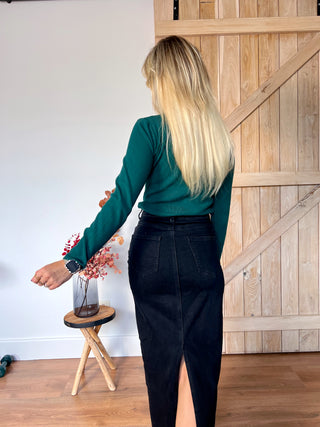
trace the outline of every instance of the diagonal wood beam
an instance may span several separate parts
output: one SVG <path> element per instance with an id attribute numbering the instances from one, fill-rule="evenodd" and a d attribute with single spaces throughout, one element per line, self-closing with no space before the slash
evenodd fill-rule
<path id="1" fill-rule="evenodd" d="M 264 83 L 238 107 L 224 120 L 230 132 L 232 131 L 247 117 L 269 97 L 284 83 L 306 63 L 310 59 L 320 50 L 320 33 L 313 37 L 310 41 L 282 66 Z"/>
<path id="2" fill-rule="evenodd" d="M 301 199 L 297 204 L 256 240 L 252 243 L 239 255 L 229 264 L 224 269 L 224 275 L 226 284 L 230 281 L 253 260 L 272 244 L 278 238 L 320 202 L 320 185 L 316 185 L 303 199 Z"/>

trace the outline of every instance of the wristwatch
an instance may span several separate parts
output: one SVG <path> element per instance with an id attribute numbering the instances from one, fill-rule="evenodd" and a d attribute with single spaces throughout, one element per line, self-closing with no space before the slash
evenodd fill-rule
<path id="1" fill-rule="evenodd" d="M 81 265 L 76 261 L 74 260 L 64 260 L 65 264 L 65 266 L 67 269 L 71 274 L 75 274 L 76 273 L 82 269 Z"/>

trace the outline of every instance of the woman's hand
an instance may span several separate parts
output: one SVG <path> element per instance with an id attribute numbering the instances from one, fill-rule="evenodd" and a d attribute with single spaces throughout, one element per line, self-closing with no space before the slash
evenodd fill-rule
<path id="1" fill-rule="evenodd" d="M 65 266 L 64 259 L 47 265 L 38 270 L 30 281 L 34 282 L 40 286 L 44 286 L 51 290 L 55 289 L 62 285 L 65 282 L 70 279 L 72 275 Z"/>

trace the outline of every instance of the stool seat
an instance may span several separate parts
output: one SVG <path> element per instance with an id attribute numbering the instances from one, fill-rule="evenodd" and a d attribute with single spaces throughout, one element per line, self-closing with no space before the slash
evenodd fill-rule
<path id="1" fill-rule="evenodd" d="M 78 392 L 79 384 L 91 349 L 94 354 L 101 369 L 110 390 L 114 391 L 116 388 L 109 374 L 106 364 L 113 370 L 116 368 L 111 358 L 107 352 L 100 339 L 98 336 L 99 331 L 102 325 L 114 319 L 115 315 L 115 309 L 104 305 L 100 305 L 99 311 L 96 315 L 85 318 L 76 317 L 73 311 L 71 311 L 64 316 L 64 322 L 66 326 L 80 329 L 85 338 L 85 342 L 75 379 L 71 395 L 76 395 Z"/>
<path id="2" fill-rule="evenodd" d="M 86 317 L 82 318 L 75 315 L 73 311 L 71 311 L 64 316 L 64 322 L 66 326 L 74 328 L 88 328 L 104 324 L 114 319 L 115 317 L 115 309 L 111 307 L 100 304 L 99 311 L 96 315 L 90 317 Z"/>

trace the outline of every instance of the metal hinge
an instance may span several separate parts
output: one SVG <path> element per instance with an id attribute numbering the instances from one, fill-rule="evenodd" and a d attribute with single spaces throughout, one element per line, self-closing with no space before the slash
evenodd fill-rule
<path id="1" fill-rule="evenodd" d="M 179 20 L 179 0 L 174 0 L 173 3 L 173 20 Z"/>

